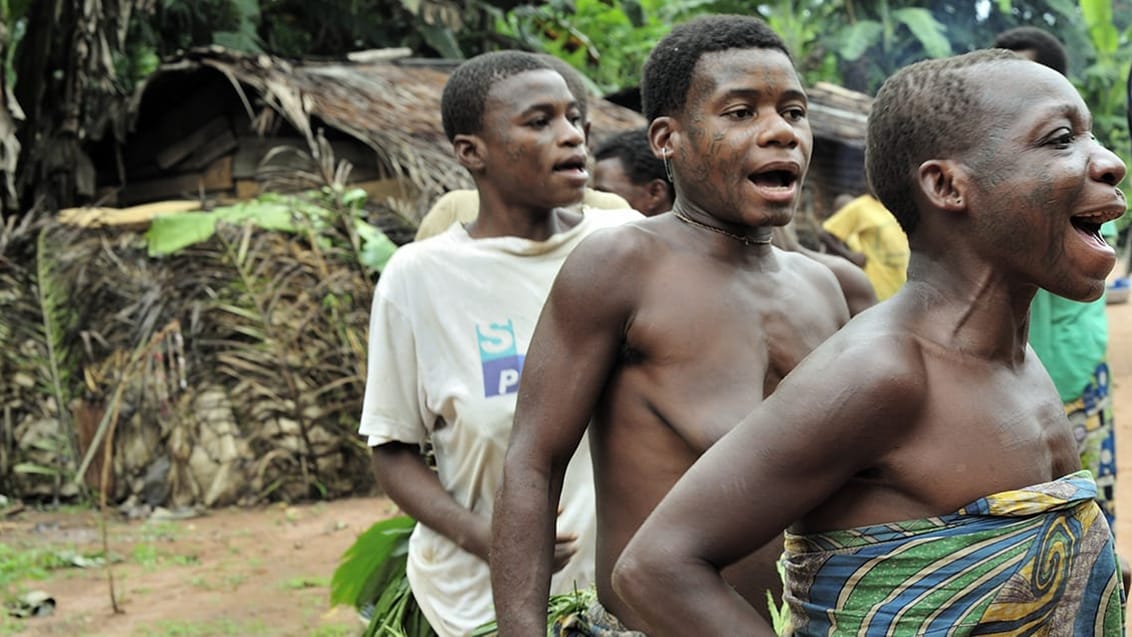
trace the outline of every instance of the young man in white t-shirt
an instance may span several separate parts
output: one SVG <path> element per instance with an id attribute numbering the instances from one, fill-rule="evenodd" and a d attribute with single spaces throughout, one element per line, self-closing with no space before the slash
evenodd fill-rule
<path id="1" fill-rule="evenodd" d="M 464 63 L 450 77 L 442 98 L 442 119 L 457 157 L 473 176 L 479 193 L 480 213 L 469 225 L 453 224 L 441 235 L 400 248 L 383 272 L 375 294 L 371 319 L 367 383 L 360 430 L 373 448 L 376 477 L 388 496 L 419 523 L 410 541 L 407 575 L 419 606 L 439 636 L 464 635 L 493 618 L 488 562 L 493 498 L 500 481 L 523 361 L 534 326 L 557 271 L 574 246 L 595 230 L 641 217 L 635 211 L 588 213 L 567 207 L 580 201 L 587 180 L 585 139 L 578 105 L 561 76 L 536 56 L 514 51 L 483 54 Z M 554 594 L 588 586 L 594 577 L 594 511 L 592 471 L 587 447 L 583 445 L 569 465 L 557 528 Z M 433 444 L 437 470 L 430 469 L 419 451 L 427 439 Z"/>

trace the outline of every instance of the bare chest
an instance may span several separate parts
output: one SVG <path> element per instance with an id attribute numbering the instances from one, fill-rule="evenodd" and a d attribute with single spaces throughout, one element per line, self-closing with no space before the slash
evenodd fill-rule
<path id="1" fill-rule="evenodd" d="M 955 369 L 942 369 L 930 376 L 934 381 L 931 400 L 908 443 L 894 452 L 893 475 L 905 475 L 910 489 L 940 501 L 962 504 L 987 494 L 1048 481 L 1075 470 L 1078 464 L 1076 448 L 1070 427 L 1057 394 L 1042 368 L 1035 364 L 1016 371 L 966 369 L 966 374 L 957 374 Z"/>
<path id="2" fill-rule="evenodd" d="M 778 286 L 771 288 L 727 282 L 717 285 L 691 285 L 680 290 L 679 303 L 650 294 L 627 330 L 625 356 L 618 372 L 618 381 L 665 426 L 672 429 L 700 452 L 724 435 L 775 389 L 779 381 L 816 347 L 838 329 L 840 323 L 830 303 L 812 288 Z"/>

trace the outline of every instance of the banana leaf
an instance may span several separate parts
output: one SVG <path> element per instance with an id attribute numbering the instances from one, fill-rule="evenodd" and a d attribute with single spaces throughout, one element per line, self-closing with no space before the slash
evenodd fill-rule
<path id="1" fill-rule="evenodd" d="M 416 523 L 409 516 L 398 516 L 377 523 L 361 534 L 342 556 L 330 582 L 330 601 L 332 606 L 345 605 L 360 607 L 376 599 L 381 591 L 394 582 L 398 560 L 403 564 L 408 548 L 408 539 Z"/>

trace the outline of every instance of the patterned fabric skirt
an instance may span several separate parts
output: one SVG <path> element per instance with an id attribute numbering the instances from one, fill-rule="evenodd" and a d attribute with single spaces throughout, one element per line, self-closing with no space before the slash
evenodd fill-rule
<path id="1" fill-rule="evenodd" d="M 1093 377 L 1079 398 L 1064 404 L 1066 413 L 1071 423 L 1080 456 L 1081 466 L 1091 472 L 1097 484 L 1097 501 L 1105 515 L 1110 527 L 1115 531 L 1115 488 L 1116 476 L 1115 429 L 1110 391 L 1110 375 L 1107 363 L 1103 362 L 1094 369 Z"/>
<path id="2" fill-rule="evenodd" d="M 986 496 L 949 515 L 803 536 L 786 534 L 786 600 L 792 617 L 788 635 L 894 635 L 1008 635 L 1029 634 L 1077 636 L 1123 634 L 1123 596 L 1111 532 L 1095 499 L 1096 486 L 1088 471 L 1083 470 L 1051 482 Z"/>

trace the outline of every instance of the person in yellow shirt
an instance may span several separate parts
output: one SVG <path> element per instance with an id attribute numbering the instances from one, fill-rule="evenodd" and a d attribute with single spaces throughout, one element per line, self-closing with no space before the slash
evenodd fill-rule
<path id="1" fill-rule="evenodd" d="M 852 200 L 823 222 L 823 229 L 844 242 L 851 251 L 865 255 L 863 269 L 873 286 L 878 300 L 883 300 L 891 296 L 904 284 L 910 255 L 908 240 L 895 217 L 879 201 L 869 194 L 864 194 Z"/>

